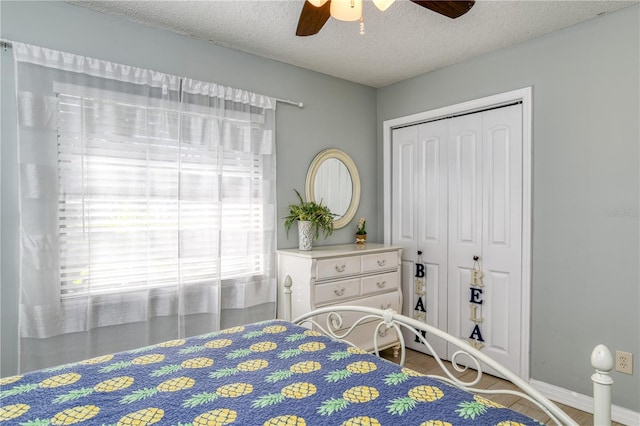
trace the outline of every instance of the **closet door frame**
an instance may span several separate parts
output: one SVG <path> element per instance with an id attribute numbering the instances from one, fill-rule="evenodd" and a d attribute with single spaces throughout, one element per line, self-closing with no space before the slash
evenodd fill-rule
<path id="1" fill-rule="evenodd" d="M 521 278 L 522 296 L 520 307 L 522 315 L 521 332 L 520 371 L 515 372 L 521 377 L 526 380 L 530 379 L 530 361 L 529 352 L 530 348 L 531 298 L 531 278 L 532 232 L 532 86 L 523 88 L 431 110 L 389 120 L 383 121 L 383 227 L 384 243 L 391 244 L 391 197 L 392 133 L 393 129 L 457 115 L 479 111 L 494 107 L 504 106 L 516 102 L 522 102 L 522 257 L 522 274 Z"/>

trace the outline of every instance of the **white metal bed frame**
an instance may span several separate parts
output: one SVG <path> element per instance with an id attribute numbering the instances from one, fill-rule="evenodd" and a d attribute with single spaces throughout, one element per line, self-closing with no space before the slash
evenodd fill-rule
<path id="1" fill-rule="evenodd" d="M 399 338 L 401 347 L 400 364 L 404 366 L 405 356 L 405 344 L 402 329 L 408 330 L 427 347 L 442 370 L 444 375 L 432 375 L 428 376 L 476 394 L 506 394 L 518 396 L 531 402 L 541 409 L 558 425 L 577 425 L 577 423 L 556 405 L 519 376 L 462 340 L 429 325 L 400 314 L 391 309 L 384 310 L 360 306 L 332 306 L 312 311 L 292 321 L 297 324 L 311 324 L 327 335 L 355 346 L 345 339 L 353 332 L 358 325 L 371 322 L 378 322 L 373 334 L 374 353 L 379 356 L 378 333 L 394 328 Z M 591 377 L 594 389 L 594 425 L 611 425 L 611 386 L 613 381 L 609 374 L 613 366 L 613 357 L 605 345 L 599 345 L 592 351 L 591 362 L 596 371 Z M 458 373 L 466 371 L 471 367 L 477 371 L 473 380 L 465 381 L 456 378 L 435 352 L 427 339 L 430 336 L 436 336 L 452 344 L 458 349 L 451 358 L 451 365 Z M 482 377 L 482 366 L 490 367 L 521 390 L 488 390 L 476 388 Z M 357 312 L 363 315 L 354 323 L 346 327 L 340 314 L 345 312 Z M 326 315 L 326 323 L 320 324 L 319 315 Z M 426 339 L 422 332 L 426 332 Z M 288 302 L 290 310 L 290 298 Z"/>

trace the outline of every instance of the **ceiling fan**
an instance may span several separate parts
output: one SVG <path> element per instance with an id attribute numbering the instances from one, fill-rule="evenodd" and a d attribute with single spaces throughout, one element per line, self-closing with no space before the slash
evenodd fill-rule
<path id="1" fill-rule="evenodd" d="M 330 17 L 341 20 L 348 21 L 355 21 L 361 19 L 362 15 L 362 0 L 306 0 L 303 7 L 299 20 L 296 32 L 296 36 L 308 36 L 317 34 L 321 29 Z M 475 2 L 474 0 L 411 0 L 413 3 L 453 19 L 460 17 L 471 9 Z M 382 11 L 386 10 L 395 0 L 373 0 L 374 4 Z"/>

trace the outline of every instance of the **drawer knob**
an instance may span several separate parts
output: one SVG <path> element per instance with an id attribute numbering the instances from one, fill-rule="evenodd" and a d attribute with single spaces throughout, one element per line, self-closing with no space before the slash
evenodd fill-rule
<path id="1" fill-rule="evenodd" d="M 381 337 L 385 337 L 388 333 L 388 329 L 379 328 L 378 335 Z"/>
<path id="2" fill-rule="evenodd" d="M 383 282 L 377 282 L 377 287 L 380 288 L 384 288 L 386 285 L 386 281 L 381 281 Z"/>
<path id="3" fill-rule="evenodd" d="M 378 260 L 377 262 L 378 266 L 382 267 L 383 266 L 385 265 L 386 261 L 386 259 L 381 259 L 383 260 Z"/>
<path id="4" fill-rule="evenodd" d="M 345 270 L 346 266 L 346 264 L 342 264 L 341 266 L 337 265 L 335 266 L 335 270 L 338 272 L 343 272 Z"/>
<path id="5" fill-rule="evenodd" d="M 338 296 L 342 296 L 344 294 L 345 290 L 345 288 L 343 287 L 339 289 L 334 289 L 334 293 Z"/>

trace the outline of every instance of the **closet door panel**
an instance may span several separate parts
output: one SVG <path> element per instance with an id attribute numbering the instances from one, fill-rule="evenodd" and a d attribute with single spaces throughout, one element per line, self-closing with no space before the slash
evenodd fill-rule
<path id="1" fill-rule="evenodd" d="M 510 303 L 512 288 L 511 278 L 510 274 L 498 271 L 487 271 L 485 281 L 491 283 L 491 292 L 487 292 L 484 302 L 486 308 L 483 313 L 487 324 L 485 331 L 484 337 L 487 344 L 487 350 L 491 350 L 494 356 L 499 353 L 502 357 L 509 354 L 511 346 L 515 343 L 509 332 L 509 327 L 504 326 L 511 322 L 510 313 Z"/>
<path id="2" fill-rule="evenodd" d="M 476 216 L 476 211 L 478 192 L 476 169 L 477 164 L 478 148 L 479 142 L 476 134 L 470 133 L 460 135 L 456 140 L 455 147 L 455 162 L 453 170 L 454 172 L 453 178 L 458 189 L 454 194 L 456 206 L 456 212 L 453 217 L 456 228 L 456 232 L 457 242 L 472 243 L 476 241 L 476 232 L 477 227 Z"/>
<path id="3" fill-rule="evenodd" d="M 425 265 L 425 287 L 422 299 L 425 308 L 426 322 L 431 325 L 441 329 L 447 329 L 447 250 L 448 240 L 447 236 L 448 216 L 448 176 L 447 172 L 448 158 L 448 124 L 445 119 L 420 125 L 418 137 L 418 180 L 417 187 L 418 219 L 416 224 L 417 238 L 417 249 L 422 251 L 422 260 Z M 443 357 L 447 350 L 445 342 L 434 338 L 430 342 L 437 354 Z M 412 311 L 416 312 L 417 299 Z M 421 295 L 415 294 L 416 298 Z"/>
<path id="4" fill-rule="evenodd" d="M 418 174 L 417 164 L 418 160 L 417 156 L 418 146 L 418 125 L 393 130 L 392 163 L 392 180 L 393 184 L 391 213 L 392 217 L 392 244 L 402 246 L 401 277 L 401 284 L 403 296 L 402 313 L 415 319 L 414 307 L 416 303 L 416 296 L 414 292 L 414 285 L 415 263 L 417 257 L 418 241 L 415 223 L 417 219 L 417 205 L 416 201 Z M 419 344 L 414 342 L 414 336 L 405 332 L 405 338 L 407 342 L 407 346 L 422 350 Z"/>
<path id="5" fill-rule="evenodd" d="M 417 319 L 413 313 L 415 302 L 415 297 L 413 285 L 413 276 L 415 272 L 414 263 L 410 261 L 401 260 L 401 286 L 403 298 L 402 299 L 402 314 Z M 407 347 L 424 350 L 417 345 L 415 345 L 408 343 L 414 340 L 413 336 L 405 332 L 405 338 L 407 342 Z"/>
<path id="6" fill-rule="evenodd" d="M 485 341 L 483 351 L 496 360 L 514 371 L 521 371 L 521 331 L 522 293 L 521 289 L 522 223 L 522 111 L 521 104 L 483 112 L 484 169 L 483 174 L 483 190 L 484 194 L 482 208 L 485 219 L 483 226 L 482 268 L 484 273 L 484 313 L 485 319 L 482 327 Z"/>
<path id="7" fill-rule="evenodd" d="M 487 236 L 488 244 L 509 246 L 510 236 L 509 203 L 510 195 L 509 190 L 511 182 L 508 129 L 504 126 L 500 126 L 487 132 L 488 139 L 486 143 L 488 165 L 487 170 L 487 209 L 488 231 Z"/>
<path id="8" fill-rule="evenodd" d="M 403 246 L 403 259 L 413 259 L 417 248 L 415 225 L 417 207 L 416 203 L 417 161 L 418 129 L 417 125 L 393 130 L 392 167 L 393 190 L 392 197 L 392 244 Z"/>
<path id="9" fill-rule="evenodd" d="M 509 269 L 519 270 L 521 265 L 521 258 L 522 198 L 522 146 L 521 105 L 514 106 L 493 110 L 483 113 L 485 150 L 484 155 L 485 168 L 483 177 L 485 194 L 483 205 L 483 212 L 487 219 L 484 223 L 484 245 L 485 257 L 494 257 L 509 265 Z"/>
<path id="10" fill-rule="evenodd" d="M 440 121 L 419 126 L 419 148 L 418 152 L 420 166 L 418 188 L 418 210 L 422 213 L 418 222 L 419 244 L 433 244 L 437 245 L 446 244 L 447 202 L 447 175 L 442 169 L 446 170 L 447 156 L 447 147 L 446 143 L 447 133 L 447 127 L 445 122 Z"/>
<path id="11" fill-rule="evenodd" d="M 469 320 L 469 293 L 470 271 L 474 262 L 473 257 L 481 255 L 482 245 L 482 152 L 483 148 L 482 133 L 482 114 L 478 113 L 454 118 L 449 120 L 449 159 L 448 168 L 449 190 L 448 215 L 449 219 L 448 238 L 448 332 L 466 340 L 473 330 L 473 325 Z"/>

